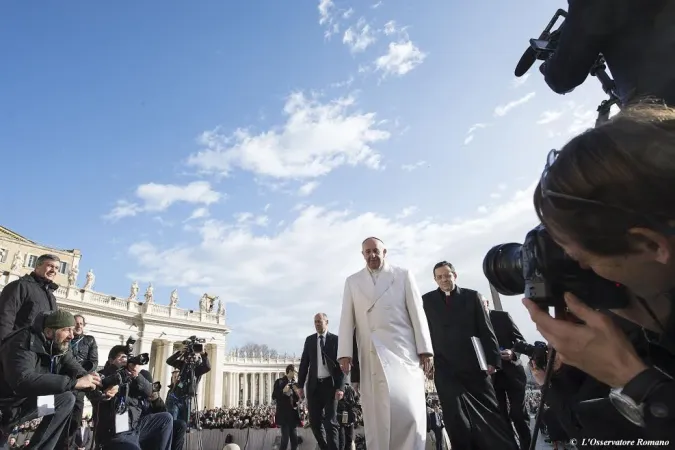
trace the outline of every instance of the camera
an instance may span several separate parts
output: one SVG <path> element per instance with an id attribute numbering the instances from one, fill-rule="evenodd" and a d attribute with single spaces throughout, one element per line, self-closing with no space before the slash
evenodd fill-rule
<path id="1" fill-rule="evenodd" d="M 623 285 L 601 278 L 591 270 L 584 269 L 565 252 L 552 238 L 544 226 L 540 224 L 527 233 L 523 244 L 508 243 L 495 246 L 487 252 L 483 262 L 483 272 L 490 283 L 500 294 L 509 296 L 523 294 L 544 310 L 550 307 L 565 308 L 564 293 L 569 292 L 575 295 L 589 307 L 595 309 L 620 309 L 628 306 L 629 298 L 627 290 Z"/>
<path id="2" fill-rule="evenodd" d="M 548 362 L 548 346 L 545 342 L 539 341 L 535 341 L 533 346 L 524 341 L 517 341 L 513 347 L 513 351 L 528 356 L 535 366 L 541 370 L 545 370 Z"/>
<path id="3" fill-rule="evenodd" d="M 143 353 L 138 355 L 134 355 L 134 346 L 137 341 L 130 336 L 126 342 L 126 349 L 125 353 L 127 354 L 127 364 L 144 365 L 148 364 L 150 359 L 148 353 Z"/>
<path id="4" fill-rule="evenodd" d="M 161 382 L 157 381 L 152 384 L 152 392 L 155 393 L 160 392 L 162 387 Z"/>
<path id="5" fill-rule="evenodd" d="M 181 343 L 185 346 L 184 352 L 189 355 L 191 355 L 203 353 L 204 349 L 203 344 L 207 341 L 202 338 L 198 338 L 195 336 L 191 336 L 186 340 Z"/>

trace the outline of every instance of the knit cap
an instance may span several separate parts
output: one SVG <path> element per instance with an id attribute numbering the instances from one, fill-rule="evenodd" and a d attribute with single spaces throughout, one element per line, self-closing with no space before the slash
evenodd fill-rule
<path id="1" fill-rule="evenodd" d="M 53 312 L 46 316 L 44 320 L 44 328 L 48 328 L 56 330 L 70 327 L 74 327 L 76 323 L 74 316 L 69 312 L 60 308 L 59 310 Z"/>

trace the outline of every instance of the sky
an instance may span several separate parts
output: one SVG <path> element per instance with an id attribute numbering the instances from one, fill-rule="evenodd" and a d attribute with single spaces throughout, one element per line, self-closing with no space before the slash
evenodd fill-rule
<path id="1" fill-rule="evenodd" d="M 168 304 L 171 290 L 178 289 L 181 307 L 198 309 L 198 299 L 205 291 L 226 301 L 230 347 L 252 342 L 299 354 L 315 313 L 326 312 L 331 330 L 337 331 L 345 277 L 365 267 L 359 245 L 366 236 L 378 236 L 388 245 L 388 262 L 411 269 L 423 294 L 435 288 L 431 267 L 442 259 L 455 264 L 459 285 L 490 294 L 482 268 L 483 255 L 494 245 L 520 241 L 537 222 L 530 198 L 549 152 L 594 123 L 598 103 L 605 97 L 595 78 L 563 97 L 548 90 L 536 66 L 518 80 L 512 73 L 530 38 L 537 37 L 559 5 L 539 2 L 480 0 L 470 2 L 374 0 L 221 1 L 73 2 L 47 1 L 37 9 L 22 1 L 0 4 L 0 148 L 6 196 L 0 214 L 1 224 L 33 240 L 55 247 L 81 249 L 80 286 L 88 269 L 96 274 L 95 290 L 125 298 L 133 281 L 154 285 L 156 302 Z M 518 297 L 502 297 L 504 306 L 529 341 L 541 339 Z"/>

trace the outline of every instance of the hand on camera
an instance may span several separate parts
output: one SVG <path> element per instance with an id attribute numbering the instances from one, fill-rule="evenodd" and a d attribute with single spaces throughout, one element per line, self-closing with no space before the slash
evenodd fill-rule
<path id="1" fill-rule="evenodd" d="M 135 378 L 140 374 L 141 366 L 134 364 L 128 364 L 127 367 L 127 371 L 131 377 L 131 378 Z"/>
<path id="2" fill-rule="evenodd" d="M 77 381 L 75 387 L 76 390 L 92 390 L 101 385 L 101 379 L 98 373 L 94 373 L 92 374 L 88 374 L 81 377 Z"/>
<path id="3" fill-rule="evenodd" d="M 344 392 L 341 390 L 337 390 L 335 393 L 335 399 L 339 401 L 340 400 L 344 397 Z"/>
<path id="4" fill-rule="evenodd" d="M 539 331 L 560 356 L 561 362 L 578 368 L 600 381 L 614 388 L 623 387 L 647 367 L 637 355 L 635 349 L 621 329 L 607 316 L 588 307 L 571 293 L 566 293 L 565 298 L 569 311 L 585 323 L 579 324 L 555 319 L 528 299 L 522 300 Z"/>
<path id="5" fill-rule="evenodd" d="M 287 384 L 283 389 L 283 393 L 285 394 L 289 393 L 291 389 L 291 385 L 289 384 Z"/>
<path id="6" fill-rule="evenodd" d="M 501 350 L 500 353 L 501 359 L 504 360 L 509 361 L 515 359 L 513 358 L 514 354 L 513 351 L 509 349 L 504 349 L 506 350 Z"/>
<path id="7" fill-rule="evenodd" d="M 104 396 L 108 399 L 115 397 L 119 391 L 119 386 L 114 386 L 110 388 L 109 388 L 103 392 Z"/>

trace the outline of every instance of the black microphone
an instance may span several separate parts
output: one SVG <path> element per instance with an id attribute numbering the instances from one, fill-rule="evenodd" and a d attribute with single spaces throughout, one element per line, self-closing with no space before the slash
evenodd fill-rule
<path id="1" fill-rule="evenodd" d="M 517 77 L 522 77 L 530 69 L 537 59 L 537 53 L 530 45 L 525 51 L 521 57 L 515 69 L 514 74 Z"/>

